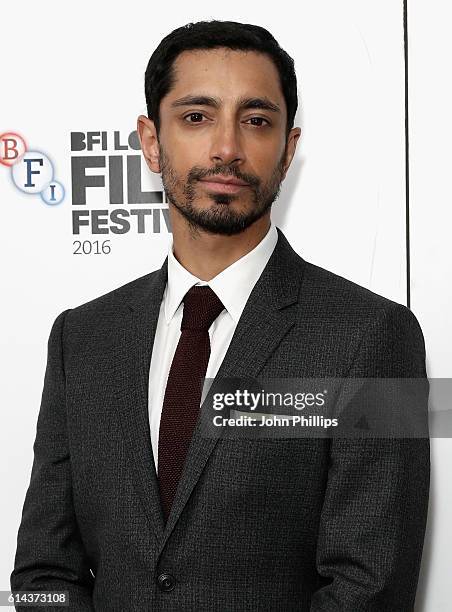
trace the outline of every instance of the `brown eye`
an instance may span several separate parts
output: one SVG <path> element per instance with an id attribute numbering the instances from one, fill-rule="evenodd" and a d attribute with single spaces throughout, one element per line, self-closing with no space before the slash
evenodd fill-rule
<path id="1" fill-rule="evenodd" d="M 202 122 L 203 113 L 195 112 L 195 113 L 191 113 L 185 117 L 184 116 L 185 121 L 187 118 L 193 118 L 194 116 L 195 120 L 193 121 L 187 121 L 190 123 L 198 123 Z"/>
<path id="2" fill-rule="evenodd" d="M 270 124 L 269 123 L 265 118 L 259 117 L 253 117 L 249 119 L 249 121 L 256 122 L 265 122 L 266 124 Z M 257 127 L 263 127 L 262 123 L 252 123 Z"/>

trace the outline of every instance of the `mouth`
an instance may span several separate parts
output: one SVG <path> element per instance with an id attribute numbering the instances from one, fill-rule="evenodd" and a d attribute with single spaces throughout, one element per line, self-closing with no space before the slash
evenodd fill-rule
<path id="1" fill-rule="evenodd" d="M 221 193 L 236 193 L 245 188 L 250 186 L 249 184 L 233 177 L 216 177 L 214 176 L 203 179 L 200 179 L 200 183 L 207 189 Z"/>

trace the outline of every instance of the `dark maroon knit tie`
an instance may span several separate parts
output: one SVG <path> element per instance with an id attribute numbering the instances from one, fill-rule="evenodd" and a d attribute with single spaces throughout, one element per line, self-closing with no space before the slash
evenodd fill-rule
<path id="1" fill-rule="evenodd" d="M 188 291 L 183 300 L 184 304 L 180 338 L 170 367 L 160 421 L 158 451 L 158 475 L 161 503 L 165 518 L 167 520 L 183 469 L 188 449 L 198 417 L 204 380 L 210 355 L 210 342 L 208 329 L 224 308 L 222 302 L 208 285 L 194 286 Z"/>

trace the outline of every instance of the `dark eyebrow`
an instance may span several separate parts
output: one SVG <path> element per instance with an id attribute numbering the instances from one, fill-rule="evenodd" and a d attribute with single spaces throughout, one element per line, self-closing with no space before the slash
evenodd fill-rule
<path id="1" fill-rule="evenodd" d="M 176 107 L 193 105 L 208 106 L 212 106 L 218 108 L 219 104 L 216 99 L 208 96 L 189 95 L 182 98 L 175 100 L 171 105 L 172 107 Z"/>
<path id="2" fill-rule="evenodd" d="M 240 100 L 240 106 L 245 109 L 259 109 L 266 110 L 277 113 L 281 112 L 279 106 L 266 97 L 257 97 L 255 98 L 246 98 Z"/>
<path id="3" fill-rule="evenodd" d="M 210 96 L 198 95 L 189 95 L 176 100 L 170 105 L 173 107 L 177 107 L 194 105 L 201 106 L 210 106 L 215 108 L 219 108 L 220 104 L 219 100 Z M 253 98 L 243 98 L 239 100 L 239 106 L 243 109 L 261 109 L 276 113 L 280 112 L 280 107 L 275 103 L 266 97 L 255 97 Z"/>

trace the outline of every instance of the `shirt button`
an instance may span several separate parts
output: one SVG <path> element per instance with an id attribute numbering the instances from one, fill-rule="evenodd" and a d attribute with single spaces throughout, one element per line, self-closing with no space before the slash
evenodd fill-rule
<path id="1" fill-rule="evenodd" d="M 167 573 L 163 573 L 158 576 L 157 581 L 159 587 L 162 591 L 167 592 L 173 590 L 175 586 L 176 581 L 175 579 L 171 574 Z"/>

